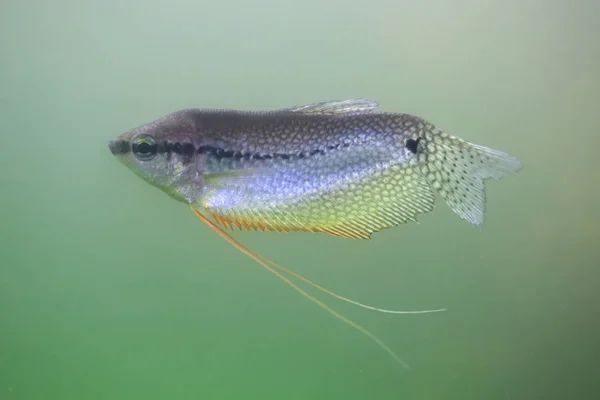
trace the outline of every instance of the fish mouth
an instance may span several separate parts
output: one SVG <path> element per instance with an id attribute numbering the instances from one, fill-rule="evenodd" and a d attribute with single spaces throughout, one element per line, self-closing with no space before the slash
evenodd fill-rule
<path id="1" fill-rule="evenodd" d="M 109 140 L 108 146 L 112 154 L 115 155 L 117 154 L 117 150 L 116 141 L 112 140 L 110 142 Z"/>
<path id="2" fill-rule="evenodd" d="M 130 145 L 128 141 L 119 139 L 117 140 L 113 140 L 109 141 L 108 146 L 112 154 L 115 155 L 127 153 L 130 151 Z"/>

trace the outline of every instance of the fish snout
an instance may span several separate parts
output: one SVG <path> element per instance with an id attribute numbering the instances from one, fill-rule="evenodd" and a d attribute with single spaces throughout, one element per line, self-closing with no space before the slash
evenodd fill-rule
<path id="1" fill-rule="evenodd" d="M 129 142 L 125 141 L 127 140 L 117 139 L 119 140 L 113 140 L 109 141 L 108 146 L 110 150 L 113 155 L 123 154 L 128 152 L 130 151 L 130 147 Z"/>
<path id="2" fill-rule="evenodd" d="M 116 141 L 112 140 L 110 142 L 109 140 L 108 146 L 112 154 L 115 155 L 117 152 Z"/>

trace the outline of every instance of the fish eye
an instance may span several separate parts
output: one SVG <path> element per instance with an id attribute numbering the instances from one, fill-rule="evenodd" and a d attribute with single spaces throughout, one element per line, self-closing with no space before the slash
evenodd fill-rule
<path id="1" fill-rule="evenodd" d="M 139 160 L 144 161 L 148 161 L 152 159 L 156 155 L 157 151 L 157 144 L 155 139 L 151 136 L 141 136 L 135 139 L 132 144 L 132 150 L 135 155 Z"/>

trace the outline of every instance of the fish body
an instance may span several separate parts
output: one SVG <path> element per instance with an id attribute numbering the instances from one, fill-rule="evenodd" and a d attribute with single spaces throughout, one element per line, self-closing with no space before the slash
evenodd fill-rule
<path id="1" fill-rule="evenodd" d="M 459 217 L 477 226 L 483 226 L 485 204 L 484 181 L 489 178 L 498 178 L 522 168 L 517 159 L 502 152 L 473 144 L 448 134 L 422 118 L 408 114 L 381 112 L 374 100 L 354 99 L 313 104 L 267 112 L 190 109 L 176 112 L 125 133 L 110 144 L 111 151 L 142 178 L 179 200 L 206 211 L 221 226 L 232 228 L 284 231 L 312 231 L 352 238 L 369 238 L 372 233 L 416 219 L 418 215 L 432 211 L 437 192 Z"/>
<path id="2" fill-rule="evenodd" d="M 296 278 L 340 300 L 374 311 L 397 314 L 422 314 L 445 310 L 398 311 L 374 307 L 346 298 L 320 286 L 242 245 L 223 229 L 237 227 L 242 229 L 321 232 L 349 238 L 368 239 L 372 233 L 416 219 L 419 214 L 431 212 L 437 193 L 456 215 L 479 228 L 484 223 L 485 200 L 484 182 L 489 178 L 499 179 L 522 168 L 519 160 L 505 153 L 468 142 L 445 132 L 422 118 L 406 114 L 380 112 L 375 101 L 355 99 L 313 104 L 268 112 L 249 112 L 229 110 L 182 110 L 124 133 L 109 143 L 110 150 L 137 175 L 176 199 L 190 205 L 196 216 L 227 241 L 301 294 L 331 314 L 369 337 L 404 367 L 409 366 L 379 338 L 303 290 L 284 275 Z"/>

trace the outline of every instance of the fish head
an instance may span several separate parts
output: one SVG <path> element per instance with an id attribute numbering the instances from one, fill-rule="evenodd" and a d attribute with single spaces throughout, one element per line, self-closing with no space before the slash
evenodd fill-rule
<path id="1" fill-rule="evenodd" d="M 116 139 L 109 142 L 108 146 L 113 155 L 133 172 L 147 182 L 163 191 L 175 199 L 191 204 L 197 203 L 202 194 L 204 185 L 202 164 L 200 156 L 196 150 L 199 146 L 193 121 L 189 121 L 181 115 L 173 114 L 159 120 L 135 128 L 120 135 Z"/>

